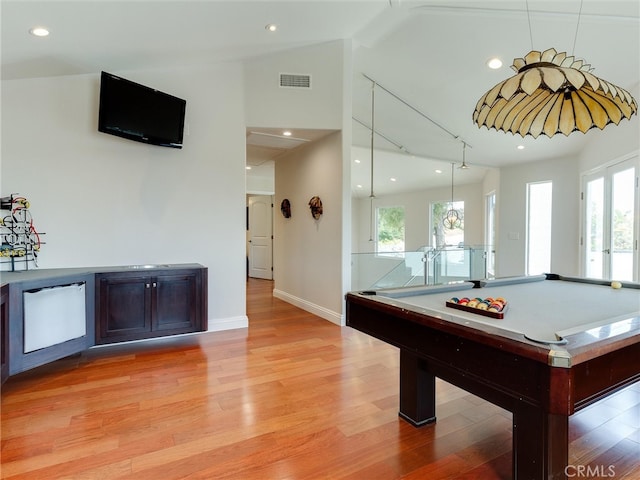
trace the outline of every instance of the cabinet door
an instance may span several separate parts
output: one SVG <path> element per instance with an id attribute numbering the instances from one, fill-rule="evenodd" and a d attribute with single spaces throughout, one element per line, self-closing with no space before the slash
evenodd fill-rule
<path id="1" fill-rule="evenodd" d="M 200 273 L 186 273 L 184 274 L 165 274 L 154 277 L 153 282 L 153 292 L 155 297 L 153 302 L 154 310 L 152 316 L 152 330 L 166 334 L 170 332 L 175 333 L 181 333 L 198 331 L 200 326 L 200 303 L 199 299 L 200 291 Z"/>
<path id="2" fill-rule="evenodd" d="M 8 292 L 8 286 L 4 285 L 0 291 L 0 369 L 0 383 L 3 383 L 9 377 L 9 333 L 8 329 L 9 325 Z"/>
<path id="3" fill-rule="evenodd" d="M 100 336 L 99 343 L 106 343 L 145 338 L 151 330 L 151 304 L 153 288 L 150 277 L 119 277 L 110 274 L 107 278 L 100 278 L 99 287 L 100 291 L 99 298 L 99 326 Z"/>

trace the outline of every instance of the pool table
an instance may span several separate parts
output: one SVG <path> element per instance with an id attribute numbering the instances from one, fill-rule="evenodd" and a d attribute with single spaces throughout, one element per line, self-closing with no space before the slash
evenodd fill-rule
<path id="1" fill-rule="evenodd" d="M 622 288 L 612 288 L 608 282 L 551 275 L 519 277 L 435 286 L 352 292 L 346 294 L 346 325 L 400 348 L 400 385 L 399 416 L 415 426 L 422 426 L 435 421 L 435 377 L 440 378 L 513 413 L 513 480 L 567 479 L 569 415 L 640 379 L 640 284 L 622 282 Z M 455 298 L 472 298 L 503 297 L 507 303 L 502 319 L 449 307 L 448 300 Z"/>

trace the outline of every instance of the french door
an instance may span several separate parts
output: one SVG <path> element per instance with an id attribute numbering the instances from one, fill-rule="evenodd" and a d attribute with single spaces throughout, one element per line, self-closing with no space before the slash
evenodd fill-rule
<path id="1" fill-rule="evenodd" d="M 638 186 L 640 163 L 637 155 L 634 157 L 584 176 L 582 193 L 583 205 L 583 229 L 581 241 L 584 276 L 592 278 L 628 281 L 639 281 L 640 271 L 638 261 L 638 247 L 640 208 L 640 198 Z"/>

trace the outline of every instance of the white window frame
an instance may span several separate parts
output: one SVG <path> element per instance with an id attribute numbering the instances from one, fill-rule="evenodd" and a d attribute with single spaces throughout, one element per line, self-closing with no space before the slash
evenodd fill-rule
<path id="1" fill-rule="evenodd" d="M 639 248 L 640 236 L 640 158 L 638 151 L 620 158 L 582 174 L 581 181 L 581 213 L 580 218 L 581 222 L 580 255 L 580 269 L 581 275 L 586 276 L 587 268 L 587 263 L 588 236 L 586 230 L 588 223 L 586 218 L 587 212 L 586 191 L 587 183 L 598 178 L 604 178 L 604 204 L 605 228 L 609 230 L 605 234 L 605 242 L 604 249 L 610 249 L 612 245 L 610 228 L 612 215 L 611 189 L 613 175 L 628 168 L 635 168 L 635 189 L 634 208 L 632 269 L 633 273 L 633 281 L 640 282 L 640 253 Z M 604 262 L 603 267 L 603 279 L 611 279 L 610 263 Z"/>
<path id="2" fill-rule="evenodd" d="M 406 246 L 406 207 L 403 205 L 386 205 L 384 206 L 379 206 L 375 208 L 375 235 L 374 239 L 375 245 L 375 252 L 377 256 L 386 256 L 403 257 Z M 392 209 L 395 208 L 402 208 L 405 214 L 405 236 L 403 240 L 403 244 L 404 246 L 403 250 L 398 252 L 394 251 L 381 251 L 379 247 L 379 234 L 380 220 L 379 213 L 381 209 Z"/>
<path id="3" fill-rule="evenodd" d="M 553 209 L 552 203 L 553 193 L 553 183 L 550 179 L 545 181 L 533 182 L 527 183 L 526 196 L 526 226 L 525 271 L 527 275 L 546 273 L 551 273 L 552 263 L 552 231 Z M 547 210 L 546 215 L 548 219 L 548 224 L 543 227 L 547 227 L 548 235 L 545 239 L 548 245 L 541 248 L 548 250 L 547 254 L 548 258 L 543 262 L 537 260 L 538 263 L 546 263 L 545 267 L 541 269 L 533 269 L 532 261 L 534 261 L 532 243 L 540 240 L 540 236 L 539 232 L 542 225 L 532 226 L 532 209 L 536 206 L 532 200 L 532 188 L 548 184 L 551 190 L 549 197 L 550 201 Z M 540 246 L 536 245 L 536 250 L 540 250 Z M 538 213 L 535 215 L 544 215 L 544 213 Z M 535 230 L 536 237 L 533 236 Z"/>

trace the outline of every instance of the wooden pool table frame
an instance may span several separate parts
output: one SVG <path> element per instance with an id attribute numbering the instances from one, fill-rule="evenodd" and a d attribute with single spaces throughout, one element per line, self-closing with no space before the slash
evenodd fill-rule
<path id="1" fill-rule="evenodd" d="M 565 479 L 568 462 L 568 418 L 576 411 L 640 379 L 640 317 L 630 317 L 631 328 L 621 334 L 597 340 L 583 332 L 568 336 L 560 357 L 556 346 L 531 342 L 519 334 L 491 327 L 476 328 L 424 314 L 409 306 L 374 295 L 347 293 L 346 298 L 346 325 L 400 348 L 400 395 L 399 416 L 417 427 L 435 422 L 435 377 L 440 378 L 511 412 L 513 416 L 513 480 Z"/>

